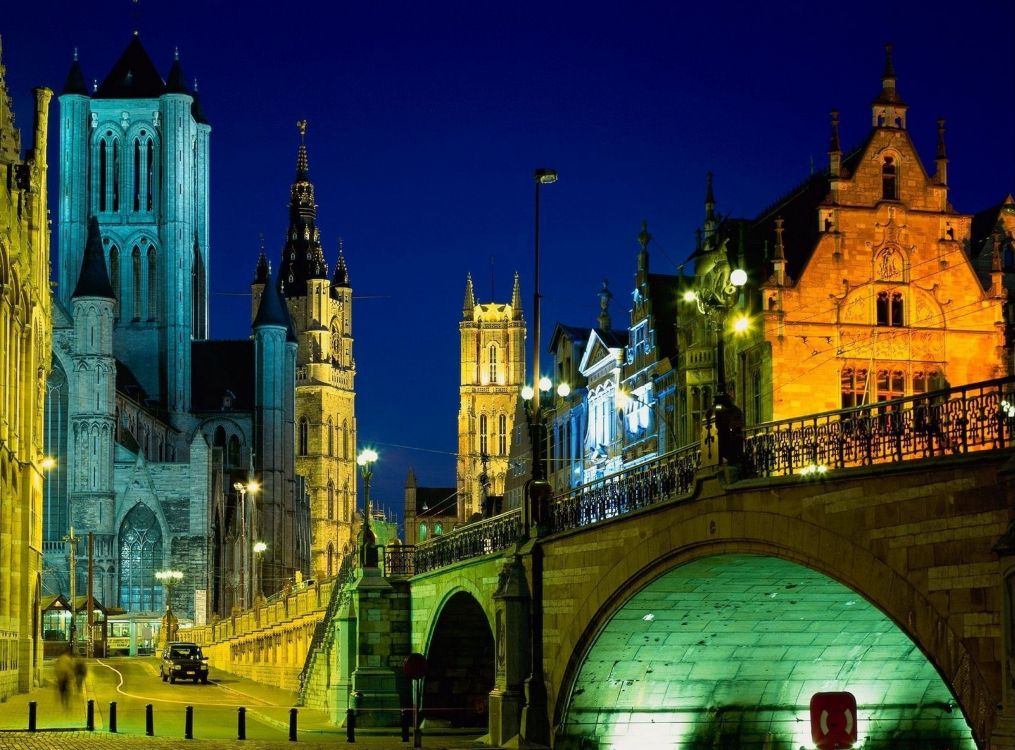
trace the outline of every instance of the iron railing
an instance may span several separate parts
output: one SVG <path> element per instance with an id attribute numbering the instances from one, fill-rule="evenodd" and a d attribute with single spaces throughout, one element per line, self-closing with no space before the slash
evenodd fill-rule
<path id="1" fill-rule="evenodd" d="M 415 574 L 415 547 L 411 545 L 392 545 L 384 548 L 384 576 L 411 576 Z"/>
<path id="2" fill-rule="evenodd" d="M 1015 407 L 1008 407 L 1015 399 L 1015 378 L 1004 378 L 841 410 L 757 425 L 745 430 L 742 477 L 761 477 L 790 475 L 835 469 L 897 462 L 1011 446 Z"/>
<path id="3" fill-rule="evenodd" d="M 757 425 L 746 429 L 740 474 L 742 478 L 818 474 L 834 469 L 901 462 L 931 457 L 1010 447 L 1015 443 L 1015 377 L 1008 377 L 842 410 Z M 701 457 L 700 445 L 693 444 L 559 495 L 550 500 L 548 523 L 550 533 L 578 528 L 635 511 L 691 492 Z M 416 575 L 464 560 L 504 550 L 519 538 L 522 530 L 521 511 L 516 509 L 411 547 L 392 548 L 385 558 L 390 575 Z"/>
<path id="4" fill-rule="evenodd" d="M 522 531 L 522 519 L 520 509 L 514 509 L 485 520 L 461 527 L 445 535 L 438 536 L 415 547 L 414 554 L 414 569 L 416 574 L 436 569 L 463 560 L 488 554 L 502 550 L 518 540 Z"/>

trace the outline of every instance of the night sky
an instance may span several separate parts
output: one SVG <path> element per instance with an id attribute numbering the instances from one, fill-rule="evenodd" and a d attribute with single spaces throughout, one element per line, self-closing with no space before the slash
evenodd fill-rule
<path id="1" fill-rule="evenodd" d="M 1012 0 L 972 0 L 968 2 L 710 3 L 468 2 L 248 3 L 101 1 L 5 4 L 0 26 L 8 84 L 26 142 L 30 140 L 32 86 L 62 87 L 76 45 L 87 81 L 104 78 L 135 30 L 164 77 L 178 45 L 185 75 L 198 78 L 204 111 L 211 124 L 211 330 L 216 339 L 249 335 L 249 288 L 262 234 L 274 268 L 278 269 L 298 141 L 296 120 L 308 119 L 307 143 L 326 257 L 332 269 L 342 237 L 353 286 L 359 444 L 378 449 L 372 496 L 389 509 L 400 509 L 407 468 L 414 466 L 420 484 L 454 485 L 458 397 L 459 323 L 466 273 L 471 270 L 480 301 L 509 300 L 512 274 L 519 270 L 531 343 L 533 167 L 556 167 L 561 181 L 543 190 L 543 346 L 556 322 L 594 325 L 602 279 L 611 280 L 613 325 L 627 323 L 640 221 L 649 221 L 652 271 L 673 273 L 692 249 L 694 228 L 700 225 L 706 171 L 714 171 L 719 212 L 751 217 L 827 161 L 829 109 L 840 109 L 843 148 L 848 150 L 869 132 L 871 101 L 880 90 L 884 42 L 893 41 L 899 93 L 910 106 L 908 129 L 932 172 L 937 116 L 946 117 L 951 200 L 958 211 L 976 212 L 1015 191 L 1015 63 Z M 54 197 L 58 104 L 53 101 L 50 158 Z"/>

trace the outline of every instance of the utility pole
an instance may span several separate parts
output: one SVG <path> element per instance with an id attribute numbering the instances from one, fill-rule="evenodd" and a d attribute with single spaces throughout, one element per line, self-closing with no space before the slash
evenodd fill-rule
<path id="1" fill-rule="evenodd" d="M 69 637 L 69 643 L 72 653 L 75 645 L 76 627 L 76 613 L 75 608 L 76 586 L 76 545 L 78 538 L 74 536 L 74 528 L 70 527 L 69 534 L 64 536 L 63 540 L 68 543 L 69 555 L 69 584 L 71 619 Z"/>
<path id="2" fill-rule="evenodd" d="M 88 532 L 87 589 L 87 631 L 86 656 L 91 658 L 94 654 L 94 635 L 93 628 L 94 624 L 93 581 L 93 554 L 94 536 L 93 532 Z"/>

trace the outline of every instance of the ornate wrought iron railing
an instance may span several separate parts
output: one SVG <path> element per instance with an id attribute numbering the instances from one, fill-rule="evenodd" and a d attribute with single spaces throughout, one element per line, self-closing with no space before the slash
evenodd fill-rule
<path id="1" fill-rule="evenodd" d="M 550 531 L 554 532 L 577 528 L 660 502 L 689 492 L 700 464 L 700 447 L 696 444 L 679 449 L 616 474 L 586 484 L 552 499 L 549 510 Z"/>
<path id="2" fill-rule="evenodd" d="M 391 545 L 384 548 L 384 576 L 411 576 L 415 574 L 415 547 L 411 545 Z"/>
<path id="3" fill-rule="evenodd" d="M 761 424 L 745 430 L 743 476 L 764 477 L 822 472 L 832 469 L 890 463 L 1012 446 L 1012 430 L 1015 423 L 1015 378 L 1004 378 L 831 412 Z"/>
<path id="4" fill-rule="evenodd" d="M 413 561 L 415 573 L 422 573 L 464 560 L 492 553 L 506 548 L 518 539 L 522 530 L 522 519 L 520 509 L 514 509 L 490 518 L 460 528 L 417 545 L 414 550 Z"/>

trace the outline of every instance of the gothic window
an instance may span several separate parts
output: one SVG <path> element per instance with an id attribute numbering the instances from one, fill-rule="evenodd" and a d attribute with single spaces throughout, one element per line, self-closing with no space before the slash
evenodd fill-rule
<path id="1" fill-rule="evenodd" d="M 342 443 L 341 441 L 342 457 L 345 458 L 350 457 L 349 438 L 349 433 L 347 421 L 343 419 L 342 430 Z"/>
<path id="2" fill-rule="evenodd" d="M 163 564 L 163 541 L 160 527 L 154 511 L 139 502 L 124 518 L 119 531 L 119 567 L 120 573 L 119 606 L 128 611 L 138 611 L 157 612 L 162 610 L 164 604 L 161 585 L 154 578 L 155 570 Z"/>
<path id="3" fill-rule="evenodd" d="M 151 211 L 153 207 L 154 164 L 154 148 L 152 139 L 150 137 L 146 143 L 146 207 L 147 211 Z"/>
<path id="4" fill-rule="evenodd" d="M 904 307 L 903 296 L 901 292 L 893 292 L 883 291 L 878 293 L 876 300 L 877 326 L 900 327 L 904 325 Z"/>
<path id="5" fill-rule="evenodd" d="M 424 523 L 419 524 L 418 537 L 418 541 L 422 542 L 426 540 L 428 531 L 427 525 Z"/>
<path id="6" fill-rule="evenodd" d="M 443 525 L 439 522 L 435 522 L 434 527 L 434 536 L 439 536 L 443 534 Z"/>
<path id="7" fill-rule="evenodd" d="M 119 173 L 120 169 L 119 144 L 118 140 L 114 139 L 112 145 L 112 210 L 115 212 L 119 211 L 120 176 Z"/>
<path id="8" fill-rule="evenodd" d="M 155 320 L 157 315 L 157 258 L 154 246 L 149 246 L 147 253 L 147 314 L 149 320 Z"/>
<path id="9" fill-rule="evenodd" d="M 98 191 L 99 203 L 99 211 L 102 212 L 106 211 L 107 201 L 107 183 L 108 177 L 107 173 L 108 169 L 108 145 L 106 139 L 100 139 L 99 144 L 99 168 L 98 172 L 99 180 L 99 187 Z"/>
<path id="10" fill-rule="evenodd" d="M 327 549 L 327 554 L 326 573 L 327 577 L 331 577 L 334 573 L 334 548 L 333 544 L 329 542 Z"/>
<path id="11" fill-rule="evenodd" d="M 753 404 L 753 420 L 756 424 L 762 422 L 762 408 L 761 373 L 760 369 L 756 369 L 751 372 L 751 392 Z"/>
<path id="12" fill-rule="evenodd" d="M 479 419 L 479 450 L 482 455 L 486 455 L 488 452 L 488 420 L 486 415 L 481 415 Z"/>
<path id="13" fill-rule="evenodd" d="M 841 394 L 841 408 L 850 408 L 868 403 L 868 373 L 866 369 L 847 367 L 840 372 Z"/>
<path id="14" fill-rule="evenodd" d="M 898 200 L 897 172 L 897 167 L 892 156 L 885 156 L 882 168 L 882 198 L 886 200 Z"/>
<path id="15" fill-rule="evenodd" d="M 498 383 L 498 366 L 497 359 L 498 353 L 496 344 L 490 344 L 488 348 L 488 371 L 489 383 L 494 384 Z"/>
<path id="16" fill-rule="evenodd" d="M 119 318 L 120 286 L 120 279 L 119 256 L 118 250 L 114 245 L 110 250 L 109 258 L 110 272 L 110 280 L 114 296 L 114 318 Z"/>
<path id="17" fill-rule="evenodd" d="M 226 438 L 224 429 L 221 425 L 216 428 L 214 435 L 213 446 L 222 448 L 224 450 L 226 446 Z"/>
<path id="18" fill-rule="evenodd" d="M 334 457 L 334 429 L 332 417 L 329 417 L 327 427 L 327 440 L 328 450 L 327 452 L 329 457 Z"/>
<path id="19" fill-rule="evenodd" d="M 234 434 L 230 436 L 228 446 L 228 464 L 235 467 L 240 465 L 240 458 L 241 448 L 238 436 Z"/>
<path id="20" fill-rule="evenodd" d="M 343 489 L 343 507 L 342 520 L 348 521 L 351 519 L 350 496 L 348 479 L 346 480 Z"/>
<path id="21" fill-rule="evenodd" d="M 52 370 L 46 382 L 44 445 L 46 455 L 58 457 L 57 463 L 48 472 L 44 486 L 44 521 L 43 525 L 44 541 L 60 541 L 68 529 L 68 520 L 66 458 L 66 444 L 69 426 L 68 415 L 68 382 L 63 370 L 54 356 Z"/>
<path id="22" fill-rule="evenodd" d="M 884 401 L 903 397 L 905 394 L 905 373 L 900 370 L 894 370 L 882 369 L 877 371 L 877 401 Z"/>
<path id="23" fill-rule="evenodd" d="M 141 205 L 141 198 L 140 194 L 141 190 L 141 144 L 139 139 L 135 138 L 133 144 L 133 179 L 132 190 L 133 196 L 132 207 L 132 211 L 136 212 L 140 211 Z"/>
<path id="24" fill-rule="evenodd" d="M 132 251 L 132 295 L 133 317 L 133 321 L 139 321 L 141 317 L 141 303 L 142 299 L 141 288 L 141 255 L 139 247 L 135 245 Z"/>
<path id="25" fill-rule="evenodd" d="M 309 424 L 308 420 L 305 416 L 300 418 L 299 424 L 298 447 L 298 454 L 301 456 L 308 456 L 309 440 Z"/>
<path id="26" fill-rule="evenodd" d="M 335 504 L 335 495 L 333 482 L 330 479 L 327 488 L 327 519 L 330 521 L 334 520 Z"/>
<path id="27" fill-rule="evenodd" d="M 505 414 L 500 414 L 498 418 L 498 454 L 502 456 L 507 456 L 507 419 Z"/>
<path id="28" fill-rule="evenodd" d="M 197 339 L 205 339 L 205 313 L 206 309 L 205 298 L 205 272 L 199 245 L 195 241 L 193 254 L 192 277 L 192 313 L 191 317 L 193 336 Z"/>
<path id="29" fill-rule="evenodd" d="M 337 320 L 332 320 L 330 331 L 331 347 L 331 356 L 332 360 L 338 360 L 341 352 L 341 336 L 338 325 Z"/>

